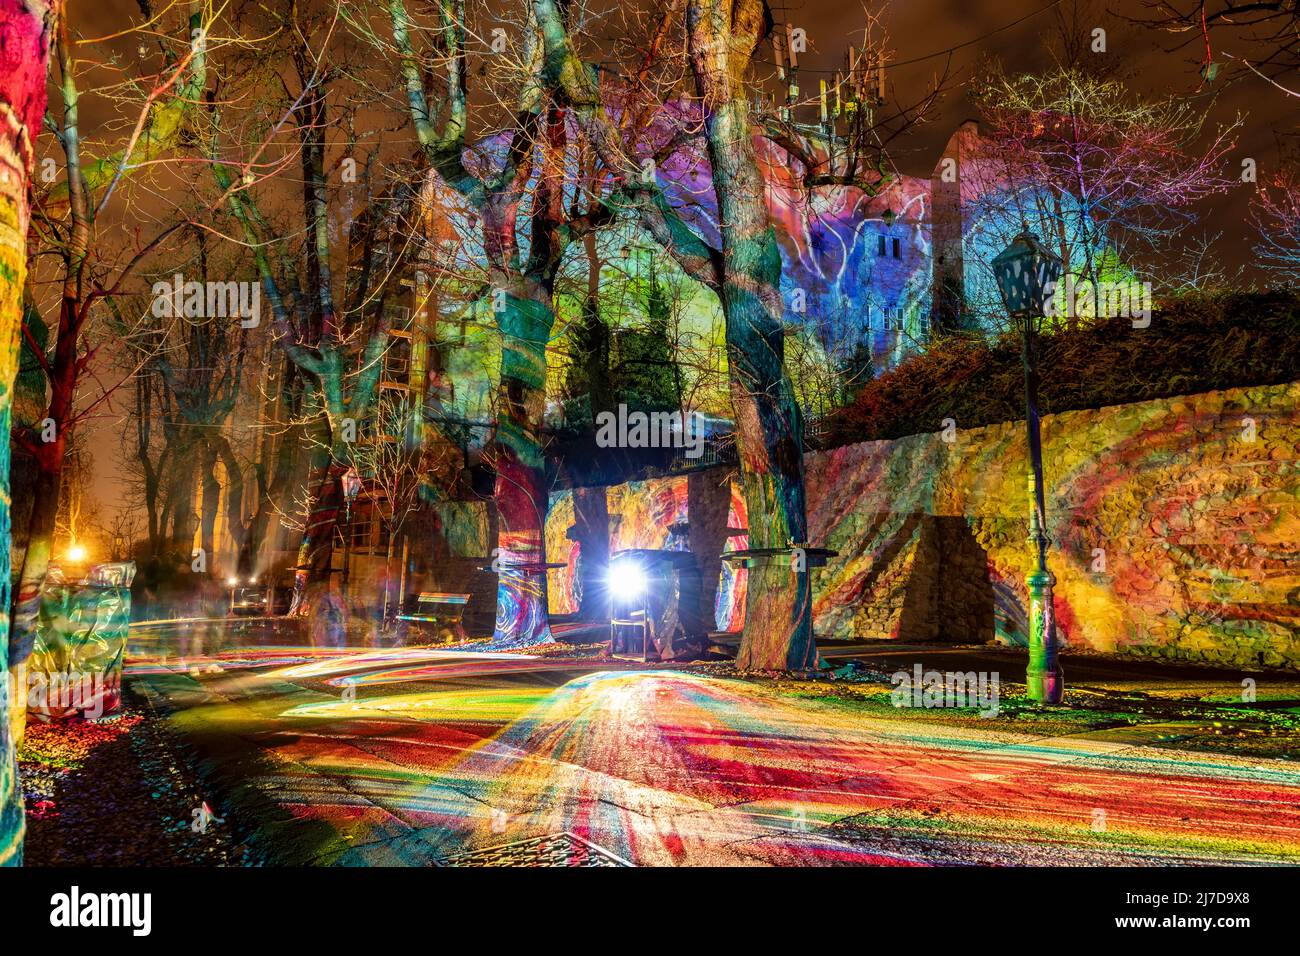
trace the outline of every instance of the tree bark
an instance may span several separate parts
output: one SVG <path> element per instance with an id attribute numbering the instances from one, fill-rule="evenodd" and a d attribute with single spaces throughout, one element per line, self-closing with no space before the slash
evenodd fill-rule
<path id="1" fill-rule="evenodd" d="M 203 449 L 203 459 L 201 468 L 202 496 L 201 500 L 200 545 L 209 560 L 213 559 L 221 543 L 214 539 L 221 493 L 221 486 L 215 474 L 216 455 L 206 442 Z"/>
<path id="2" fill-rule="evenodd" d="M 690 0 L 687 5 L 689 54 L 698 92 L 705 104 L 705 134 L 721 228 L 721 300 L 725 319 L 731 393 L 744 492 L 747 504 L 750 548 L 786 548 L 807 544 L 801 416 L 784 363 L 783 303 L 780 291 L 781 257 L 769 216 L 749 120 L 749 104 L 741 80 L 760 28 L 762 5 L 758 0 Z M 755 560 L 750 566 L 744 631 L 737 663 L 744 669 L 802 669 L 816 666 L 817 655 L 812 632 L 809 578 L 805 560 L 801 570 L 788 554 Z"/>
<path id="3" fill-rule="evenodd" d="M 52 37 L 62 8 L 59 0 L 0 0 L 0 434 L 9 434 L 14 381 L 17 370 L 19 333 L 22 319 L 22 296 L 26 278 L 26 239 L 30 219 L 29 184 L 34 158 L 34 141 L 41 128 L 46 98 L 45 88 Z M 0 675 L 0 866 L 21 864 L 24 821 L 11 736 L 11 713 L 25 713 L 23 693 L 12 700 L 8 670 Z M 0 442 L 0 536 L 6 544 L 0 550 L 0 598 L 7 609 L 10 601 L 10 559 L 9 440 Z M 0 623 L 0 665 L 8 664 L 8 620 Z"/>
<path id="4" fill-rule="evenodd" d="M 502 361 L 494 446 L 496 474 L 494 493 L 499 517 L 497 545 L 498 595 L 494 641 L 521 646 L 550 641 L 543 529 L 548 506 L 540 431 L 545 402 L 546 346 L 553 320 L 550 292 L 544 289 L 526 289 L 527 283 L 497 273 L 493 279 L 506 294 L 497 320 L 502 336 Z"/>
<path id="5" fill-rule="evenodd" d="M 30 656 L 34 645 L 40 591 L 52 554 L 53 539 L 56 531 L 63 443 L 61 439 L 39 450 L 36 457 L 38 477 L 32 489 L 32 503 L 27 535 L 27 545 L 22 554 L 17 576 L 18 584 L 11 610 L 12 626 L 8 653 L 9 665 L 14 668 L 24 665 Z"/>

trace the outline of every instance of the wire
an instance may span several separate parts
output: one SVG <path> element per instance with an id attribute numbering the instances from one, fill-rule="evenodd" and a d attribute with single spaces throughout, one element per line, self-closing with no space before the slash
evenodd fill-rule
<path id="1" fill-rule="evenodd" d="M 1058 6 L 1063 0 L 1051 0 L 1047 4 L 1016 19 L 956 45 L 920 56 L 887 64 L 891 69 L 923 62 L 927 60 L 950 55 L 955 52 L 978 43 L 990 37 L 1005 31 Z M 842 68 L 834 69 L 819 69 L 798 67 L 800 73 L 826 74 L 831 75 L 842 72 Z M 770 66 L 777 66 L 774 61 L 756 60 Z"/>
<path id="2" fill-rule="evenodd" d="M 991 30 L 982 35 L 949 48 L 919 57 L 890 64 L 891 68 L 909 65 L 952 53 L 1002 32 L 1058 6 L 1063 0 L 1052 0 L 1048 4 L 1000 27 Z"/>

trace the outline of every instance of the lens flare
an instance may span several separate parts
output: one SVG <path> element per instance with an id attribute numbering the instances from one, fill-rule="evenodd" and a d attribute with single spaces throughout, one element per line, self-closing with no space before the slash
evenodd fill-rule
<path id="1" fill-rule="evenodd" d="M 644 593 L 646 585 L 646 576 L 644 570 L 638 565 L 630 561 L 616 561 L 611 564 L 609 574 L 609 582 L 610 592 L 617 598 L 624 600 L 631 600 L 639 597 Z"/>

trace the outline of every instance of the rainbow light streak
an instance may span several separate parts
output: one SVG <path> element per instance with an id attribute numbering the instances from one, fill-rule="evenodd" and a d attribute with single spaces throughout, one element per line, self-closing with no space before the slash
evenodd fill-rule
<path id="1" fill-rule="evenodd" d="M 263 738 L 275 765 L 271 794 L 299 818 L 324 822 L 339 838 L 320 845 L 320 862 L 373 862 L 400 845 L 403 862 L 567 830 L 639 864 L 968 862 L 996 852 L 1056 863 L 1109 861 L 1300 862 L 1300 770 L 1280 761 L 1228 757 L 1071 737 L 1043 739 L 970 720 L 936 723 L 900 710 L 874 716 L 842 701 L 784 695 L 765 685 L 674 670 L 592 671 L 557 686 L 518 683 L 520 662 L 480 655 L 459 663 L 444 651 L 456 678 L 412 685 L 411 691 L 341 700 L 308 690 L 268 695 L 267 683 L 285 681 L 286 670 L 244 678 L 236 697 L 228 678 L 215 677 L 222 696 L 193 716 L 206 727 Z M 371 682 L 368 672 L 387 655 L 362 655 L 360 661 L 322 661 L 304 666 L 312 677 L 366 688 L 395 676 L 381 669 Z M 1105 831 L 1094 830 L 1095 808 L 1106 810 Z M 498 668 L 509 686 L 487 685 Z"/>

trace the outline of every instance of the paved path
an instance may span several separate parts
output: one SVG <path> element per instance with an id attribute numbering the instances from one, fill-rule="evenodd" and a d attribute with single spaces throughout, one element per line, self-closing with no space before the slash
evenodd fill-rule
<path id="1" fill-rule="evenodd" d="M 768 684 L 611 663 L 587 664 L 509 654 L 261 646 L 204 651 L 191 640 L 185 659 L 137 647 L 127 675 L 194 745 L 213 788 L 213 807 L 259 823 L 256 841 L 274 862 L 423 865 L 539 837 L 541 849 L 576 848 L 597 860 L 652 865 L 816 864 L 1300 862 L 1300 768 L 1291 763 L 1152 748 L 1155 731 L 1122 730 L 1045 738 L 1007 729 L 1005 722 L 935 722 L 900 711 L 866 713 L 852 702 L 780 692 Z"/>

